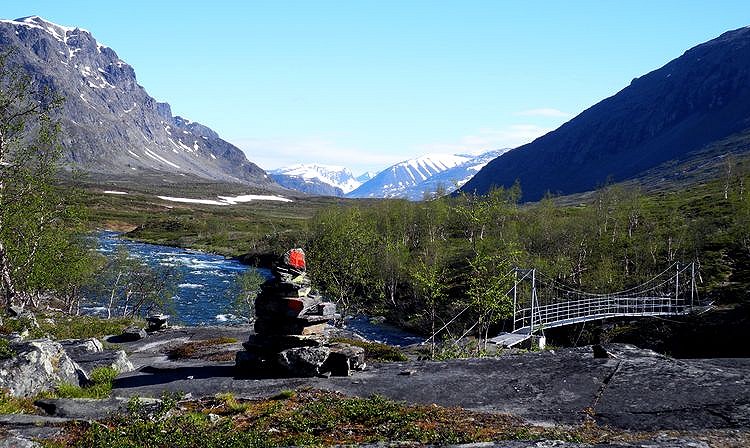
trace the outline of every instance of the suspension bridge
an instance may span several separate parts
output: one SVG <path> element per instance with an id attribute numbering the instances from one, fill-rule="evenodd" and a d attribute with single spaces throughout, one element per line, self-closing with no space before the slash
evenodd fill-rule
<path id="1" fill-rule="evenodd" d="M 696 268 L 694 263 L 683 264 L 674 263 L 658 275 L 637 286 L 620 291 L 608 293 L 593 293 L 577 290 L 546 276 L 536 269 L 515 269 L 514 285 L 510 292 L 513 298 L 513 327 L 511 333 L 502 333 L 489 341 L 507 347 L 514 346 L 539 334 L 543 335 L 545 329 L 603 319 L 619 317 L 672 316 L 688 314 L 699 305 L 696 287 Z"/>

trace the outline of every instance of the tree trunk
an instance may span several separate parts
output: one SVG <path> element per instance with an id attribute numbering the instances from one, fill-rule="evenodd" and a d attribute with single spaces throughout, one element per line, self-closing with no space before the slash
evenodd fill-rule
<path id="1" fill-rule="evenodd" d="M 15 298 L 17 294 L 11 274 L 11 271 L 5 248 L 1 239 L 0 241 L 0 284 L 5 293 L 4 302 L 6 309 L 13 305 Z"/>

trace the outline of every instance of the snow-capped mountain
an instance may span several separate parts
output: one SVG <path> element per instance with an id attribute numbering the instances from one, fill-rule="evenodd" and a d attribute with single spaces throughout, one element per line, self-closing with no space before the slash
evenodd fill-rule
<path id="1" fill-rule="evenodd" d="M 358 187 L 362 183 L 354 177 L 351 171 L 346 167 L 315 164 L 298 164 L 270 171 L 271 177 L 284 187 L 314 195 L 343 196 Z"/>
<path id="2" fill-rule="evenodd" d="M 478 156 L 463 154 L 430 154 L 398 163 L 384 170 L 352 192 L 346 196 L 354 198 L 404 198 L 412 200 L 421 200 L 425 195 L 435 191 L 440 186 L 449 192 L 466 182 L 488 162 L 507 150 L 503 149 L 484 153 Z"/>
<path id="3" fill-rule="evenodd" d="M 187 181 L 194 176 L 206 179 L 235 182 L 266 188 L 278 188 L 259 167 L 248 160 L 240 149 L 222 139 L 208 127 L 173 115 L 169 104 L 155 101 L 137 81 L 134 69 L 118 57 L 114 50 L 97 42 L 89 31 L 57 25 L 37 16 L 13 20 L 0 20 L 0 51 L 17 50 L 12 55 L 12 63 L 24 69 L 36 85 L 46 88 L 65 98 L 60 118 L 62 130 L 61 137 L 65 160 L 71 165 L 84 171 L 114 175 L 142 176 L 149 172 L 178 174 Z"/>
<path id="4" fill-rule="evenodd" d="M 360 184 L 360 185 L 370 180 L 375 177 L 378 173 L 373 171 L 369 171 L 360 175 L 355 178 Z"/>
<path id="5" fill-rule="evenodd" d="M 450 193 L 464 185 L 467 182 L 487 164 L 494 159 L 511 150 L 513 148 L 505 148 L 501 149 L 493 150 L 477 155 L 463 155 L 469 158 L 466 162 L 447 170 L 437 174 L 418 185 L 409 192 L 408 199 L 421 199 L 425 192 L 435 192 L 439 186 L 445 189 L 445 193 Z"/>

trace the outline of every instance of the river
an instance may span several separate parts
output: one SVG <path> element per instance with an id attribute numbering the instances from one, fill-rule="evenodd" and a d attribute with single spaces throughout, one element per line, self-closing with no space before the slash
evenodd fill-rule
<path id="1" fill-rule="evenodd" d="M 125 246 L 131 256 L 153 266 L 157 265 L 173 267 L 179 274 L 180 280 L 174 300 L 174 320 L 185 325 L 207 325 L 241 323 L 243 319 L 232 314 L 232 300 L 229 293 L 237 275 L 254 268 L 242 264 L 235 260 L 218 255 L 172 247 L 144 243 L 121 238 L 119 233 L 106 231 L 98 233 L 97 244 L 97 251 L 106 256 L 114 254 L 119 246 Z M 85 310 L 92 313 L 103 312 L 103 307 L 92 306 Z M 271 272 L 266 269 L 258 269 L 265 276 L 270 278 Z"/>
<path id="2" fill-rule="evenodd" d="M 248 322 L 232 313 L 231 289 L 236 277 L 250 269 L 256 268 L 244 265 L 235 260 L 218 255 L 185 249 L 139 242 L 121 238 L 118 232 L 104 231 L 97 234 L 97 251 L 106 256 L 112 256 L 121 245 L 127 249 L 131 257 L 137 258 L 152 266 L 159 265 L 172 267 L 179 272 L 180 282 L 174 299 L 173 322 L 190 326 L 213 325 L 228 325 Z M 406 345 L 422 342 L 423 338 L 410 334 L 399 329 L 364 317 L 359 317 L 347 320 L 347 328 L 369 339 L 394 345 Z M 94 304 L 83 309 L 89 314 L 102 314 L 107 312 L 104 307 Z M 262 274 L 269 279 L 272 275 L 269 269 L 257 269 Z"/>

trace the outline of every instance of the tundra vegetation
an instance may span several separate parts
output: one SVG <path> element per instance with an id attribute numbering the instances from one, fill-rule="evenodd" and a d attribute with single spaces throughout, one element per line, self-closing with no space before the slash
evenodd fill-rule
<path id="1" fill-rule="evenodd" d="M 457 327 L 445 329 L 439 337 L 453 338 L 469 331 L 481 339 L 512 313 L 511 297 L 506 294 L 513 285 L 512 267 L 535 268 L 557 282 L 579 290 L 602 293 L 624 289 L 650 279 L 675 262 L 697 262 L 701 295 L 726 303 L 744 302 L 749 280 L 750 196 L 746 190 L 750 177 L 742 163 L 735 162 L 731 176 L 678 191 L 645 194 L 638 189 L 608 184 L 577 205 L 563 204 L 551 196 L 533 204 L 519 205 L 522 185 L 496 189 L 484 198 L 466 194 L 416 203 L 396 200 L 382 201 L 374 204 L 341 206 L 320 211 L 311 219 L 306 241 L 312 278 L 324 293 L 337 300 L 345 312 L 361 312 L 384 315 L 397 323 L 432 335 L 465 309 Z"/>
<path id="2" fill-rule="evenodd" d="M 127 413 L 111 417 L 101 422 L 77 422 L 68 424 L 64 435 L 55 440 L 44 441 L 44 446 L 51 448 L 70 446 L 83 448 L 108 447 L 248 447 L 357 445 L 393 441 L 403 444 L 442 445 L 500 440 L 534 440 L 545 439 L 595 443 L 605 441 L 634 441 L 648 439 L 652 434 L 611 430 L 588 423 L 574 427 L 558 428 L 535 426 L 509 415 L 475 412 L 438 406 L 410 405 L 390 400 L 377 395 L 366 398 L 353 398 L 334 393 L 303 389 L 298 391 L 283 391 L 271 399 L 255 400 L 237 399 L 230 392 L 198 400 L 181 401 L 179 395 L 164 395 L 160 403 L 150 406 L 134 398 Z"/>

